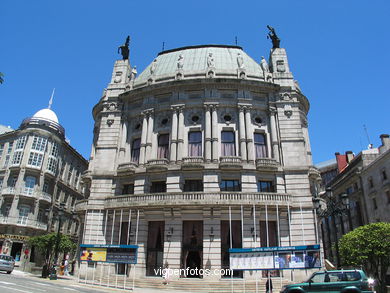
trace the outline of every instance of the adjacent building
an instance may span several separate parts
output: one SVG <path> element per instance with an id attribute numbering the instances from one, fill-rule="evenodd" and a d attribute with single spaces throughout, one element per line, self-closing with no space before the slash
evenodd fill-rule
<path id="1" fill-rule="evenodd" d="M 35 265 L 41 265 L 42 257 L 33 247 L 29 247 L 27 241 L 29 237 L 54 231 L 58 229 L 58 209 L 63 207 L 65 214 L 60 231 L 73 237 L 77 240 L 80 224 L 74 213 L 74 207 L 77 200 L 83 199 L 81 181 L 81 175 L 87 168 L 87 161 L 74 149 L 68 143 L 65 138 L 65 130 L 59 123 L 57 116 L 51 109 L 47 108 L 39 111 L 30 118 L 24 119 L 17 130 L 8 129 L 0 134 L 0 245 L 1 253 L 11 255 L 15 258 L 17 266 L 23 264 L 23 269 L 28 270 Z"/>

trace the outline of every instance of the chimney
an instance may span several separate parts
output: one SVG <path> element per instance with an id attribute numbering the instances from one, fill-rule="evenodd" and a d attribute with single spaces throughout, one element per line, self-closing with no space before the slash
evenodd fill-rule
<path id="1" fill-rule="evenodd" d="M 384 134 L 380 135 L 380 137 L 382 144 L 379 148 L 379 152 L 382 153 L 388 150 L 389 148 L 390 150 L 390 141 L 389 134 Z"/>
<path id="2" fill-rule="evenodd" d="M 347 161 L 347 155 L 342 155 L 338 152 L 335 153 L 337 163 L 338 171 L 340 174 L 343 171 L 348 164 Z"/>
<path id="3" fill-rule="evenodd" d="M 348 164 L 353 160 L 354 156 L 353 152 L 351 151 L 346 151 L 346 160 Z"/>

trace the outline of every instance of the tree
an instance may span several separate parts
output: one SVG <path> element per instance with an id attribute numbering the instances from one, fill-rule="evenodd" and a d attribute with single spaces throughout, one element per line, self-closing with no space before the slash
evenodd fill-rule
<path id="1" fill-rule="evenodd" d="M 386 292 L 386 274 L 390 264 L 390 223 L 379 222 L 362 226 L 344 235 L 339 241 L 340 254 L 344 265 L 348 265 L 356 267 L 362 267 L 367 272 L 369 276 L 373 276 L 377 281 L 377 292 Z"/>
<path id="2" fill-rule="evenodd" d="M 57 238 L 57 233 L 53 233 L 37 236 L 31 237 L 29 240 L 29 244 L 37 249 L 37 250 L 45 255 L 45 259 L 48 264 L 51 264 L 55 255 L 55 250 Z M 73 240 L 69 238 L 69 236 L 60 233 L 59 246 L 59 253 L 73 253 L 76 251 L 77 245 Z"/>

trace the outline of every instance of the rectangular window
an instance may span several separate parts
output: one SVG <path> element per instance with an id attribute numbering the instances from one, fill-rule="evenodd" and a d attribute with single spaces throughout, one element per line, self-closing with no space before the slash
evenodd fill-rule
<path id="1" fill-rule="evenodd" d="M 150 193 L 153 193 L 166 192 L 166 182 L 164 181 L 154 181 L 156 182 L 152 182 L 150 190 Z"/>
<path id="2" fill-rule="evenodd" d="M 30 206 L 24 205 L 23 205 L 19 207 L 19 211 L 18 224 L 25 225 L 27 224 L 28 216 L 30 212 Z"/>
<path id="3" fill-rule="evenodd" d="M 4 143 L 2 144 L 0 144 L 0 161 L 4 150 Z"/>
<path id="4" fill-rule="evenodd" d="M 386 170 L 382 170 L 382 179 L 383 181 L 387 180 L 387 175 Z"/>
<path id="5" fill-rule="evenodd" d="M 169 134 L 160 134 L 158 137 L 158 143 L 157 158 L 160 159 L 164 158 L 168 158 L 169 152 Z"/>
<path id="6" fill-rule="evenodd" d="M 3 186 L 3 182 L 4 178 L 2 177 L 0 177 L 0 192 Z"/>
<path id="7" fill-rule="evenodd" d="M 40 168 L 42 164 L 43 158 L 43 154 L 31 151 L 30 154 L 30 156 L 28 160 L 28 165 L 31 166 Z"/>
<path id="8" fill-rule="evenodd" d="M 73 167 L 71 165 L 68 170 L 67 182 L 70 183 L 71 181 L 73 171 Z"/>
<path id="9" fill-rule="evenodd" d="M 254 135 L 254 141 L 256 158 L 266 158 L 267 156 L 266 138 L 264 134 L 256 133 Z"/>
<path id="10" fill-rule="evenodd" d="M 234 156 L 236 155 L 235 144 L 235 135 L 233 131 L 222 131 L 221 136 L 221 146 L 222 148 L 221 152 L 222 156 Z"/>
<path id="11" fill-rule="evenodd" d="M 27 136 L 23 136 L 19 137 L 16 143 L 15 151 L 16 150 L 23 150 L 26 142 Z"/>
<path id="12" fill-rule="evenodd" d="M 11 165 L 19 165 L 21 163 L 23 155 L 23 150 L 18 150 L 14 152 L 12 160 Z"/>
<path id="13" fill-rule="evenodd" d="M 15 187 L 16 185 L 16 184 L 18 177 L 16 176 L 14 176 L 10 179 L 9 184 L 10 182 L 9 186 L 11 187 Z"/>
<path id="14" fill-rule="evenodd" d="M 390 191 L 386 191 L 387 200 L 387 204 L 390 204 Z"/>
<path id="15" fill-rule="evenodd" d="M 44 182 L 43 188 L 43 192 L 44 192 L 48 193 L 49 191 L 49 183 L 48 182 Z"/>
<path id="16" fill-rule="evenodd" d="M 134 194 L 134 184 L 125 184 L 124 186 L 123 184 L 122 195 L 130 194 Z"/>
<path id="17" fill-rule="evenodd" d="M 188 153 L 190 157 L 202 156 L 202 135 L 201 131 L 192 131 L 188 133 Z"/>
<path id="18" fill-rule="evenodd" d="M 136 163 L 138 164 L 139 162 L 140 152 L 140 148 L 141 142 L 140 138 L 138 138 L 133 140 L 131 152 L 131 162 Z"/>
<path id="19" fill-rule="evenodd" d="M 36 178 L 32 176 L 26 176 L 25 180 L 25 184 L 24 193 L 30 195 L 32 195 L 33 194 L 36 182 Z"/>
<path id="20" fill-rule="evenodd" d="M 259 192 L 274 192 L 274 186 L 272 181 L 258 181 L 257 185 L 258 191 Z"/>
<path id="21" fill-rule="evenodd" d="M 8 147 L 7 154 L 10 154 L 12 152 L 13 146 L 13 142 L 9 142 Z"/>
<path id="22" fill-rule="evenodd" d="M 199 192 L 203 191 L 203 181 L 201 180 L 185 180 L 184 187 L 184 192 Z"/>
<path id="23" fill-rule="evenodd" d="M 59 149 L 59 145 L 57 143 L 53 142 L 52 143 L 52 148 L 50 154 L 52 156 L 56 158 L 58 157 Z"/>
<path id="24" fill-rule="evenodd" d="M 375 197 L 373 198 L 372 199 L 373 206 L 375 210 L 378 208 L 376 198 Z"/>
<path id="25" fill-rule="evenodd" d="M 222 180 L 220 184 L 220 191 L 241 191 L 241 186 L 239 180 Z"/>
<path id="26" fill-rule="evenodd" d="M 76 188 L 79 181 L 80 173 L 81 172 L 77 170 L 74 178 L 74 185 Z"/>
<path id="27" fill-rule="evenodd" d="M 46 147 L 47 139 L 47 138 L 36 136 L 34 136 L 32 145 L 31 149 L 34 150 L 41 152 L 44 152 Z"/>
<path id="28" fill-rule="evenodd" d="M 50 156 L 48 159 L 47 168 L 48 172 L 49 170 L 54 176 L 57 170 L 58 160 L 58 159 L 54 157 Z"/>
<path id="29" fill-rule="evenodd" d="M 368 177 L 368 182 L 369 188 L 373 188 L 374 186 L 373 178 L 371 176 L 369 179 Z"/>

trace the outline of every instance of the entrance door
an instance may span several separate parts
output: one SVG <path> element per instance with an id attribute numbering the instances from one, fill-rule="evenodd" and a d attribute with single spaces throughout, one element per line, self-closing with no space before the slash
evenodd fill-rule
<path id="1" fill-rule="evenodd" d="M 146 268 L 146 276 L 160 276 L 163 268 L 163 259 L 164 237 L 164 231 L 165 221 L 150 221 L 148 227 L 147 253 Z"/>
<path id="2" fill-rule="evenodd" d="M 182 277 L 193 278 L 202 278 L 202 275 L 199 274 L 199 270 L 202 269 L 203 257 L 203 221 L 183 221 L 183 229 L 181 266 L 183 274 Z"/>
<path id="3" fill-rule="evenodd" d="M 221 221 L 221 258 L 222 268 L 226 273 L 221 277 L 232 277 L 229 273 L 230 263 L 229 250 L 231 246 L 230 243 L 230 228 L 229 221 Z M 241 221 L 233 220 L 235 221 L 231 221 L 232 233 L 232 248 L 242 248 Z M 233 277 L 242 278 L 243 276 L 243 271 L 233 270 Z"/>
<path id="4" fill-rule="evenodd" d="M 23 243 L 21 243 L 13 242 L 11 251 L 11 255 L 15 260 L 16 261 L 20 261 L 21 251 L 22 251 Z"/>

